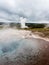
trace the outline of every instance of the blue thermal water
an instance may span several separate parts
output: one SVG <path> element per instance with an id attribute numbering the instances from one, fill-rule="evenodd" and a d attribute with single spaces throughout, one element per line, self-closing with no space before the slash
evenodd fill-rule
<path id="1" fill-rule="evenodd" d="M 17 49 L 20 44 L 18 44 L 20 43 L 16 41 L 12 42 L 14 41 L 8 43 L 11 43 L 8 45 L 9 44 L 5 45 L 0 45 L 0 55 L 7 53 L 10 53 L 16 49 Z M 4 41 L 4 43 L 5 43 L 5 42 Z M 2 43 L 1 42 L 1 44 L 2 44 Z"/>
<path id="2" fill-rule="evenodd" d="M 17 40 L 10 42 L 9 42 L 6 44 L 4 44 L 6 42 L 3 42 L 3 43 L 4 45 L 1 45 L 2 43 L 0 44 L 0 51 L 0 55 L 7 53 L 10 53 L 16 50 L 17 53 L 19 48 L 19 51 L 21 51 L 25 48 L 38 48 L 38 45 L 32 43 L 36 43 L 31 40 L 33 39 L 20 39 L 19 41 L 15 41 Z M 32 46 L 32 44 L 33 44 L 33 45 Z"/>

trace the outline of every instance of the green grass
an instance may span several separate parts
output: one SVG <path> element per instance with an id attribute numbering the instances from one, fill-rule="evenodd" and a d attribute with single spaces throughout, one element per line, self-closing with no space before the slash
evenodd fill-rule
<path id="1" fill-rule="evenodd" d="M 4 26 L 0 26 L 0 29 L 4 28 L 2 27 Z"/>

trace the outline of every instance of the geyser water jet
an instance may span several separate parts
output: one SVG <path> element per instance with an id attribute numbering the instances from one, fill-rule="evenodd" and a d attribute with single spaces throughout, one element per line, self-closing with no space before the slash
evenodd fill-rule
<path id="1" fill-rule="evenodd" d="M 27 19 L 22 17 L 20 18 L 21 28 L 27 28 L 27 26 L 25 24 L 27 20 L 25 20 Z"/>

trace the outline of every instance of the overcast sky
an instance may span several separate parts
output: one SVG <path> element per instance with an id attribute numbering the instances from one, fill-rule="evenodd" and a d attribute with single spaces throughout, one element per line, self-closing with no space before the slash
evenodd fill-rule
<path id="1" fill-rule="evenodd" d="M 26 21 L 29 22 L 49 22 L 49 0 L 0 0 L 0 22 L 19 22 L 21 18 L 24 19 L 24 17 Z"/>

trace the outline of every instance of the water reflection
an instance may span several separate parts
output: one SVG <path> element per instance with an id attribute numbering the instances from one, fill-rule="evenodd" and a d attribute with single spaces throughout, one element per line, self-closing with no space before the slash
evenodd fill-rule
<path id="1" fill-rule="evenodd" d="M 34 39 L 33 37 L 32 39 L 20 39 L 19 41 L 13 41 L 10 43 L 10 45 L 6 45 L 1 48 L 1 50 L 0 50 L 0 55 L 2 56 L 0 58 L 1 59 L 0 62 L 3 62 L 3 65 L 7 61 L 7 62 L 10 62 L 10 65 L 12 65 L 12 63 L 13 63 L 13 65 L 15 64 L 16 65 L 18 61 L 18 64 L 20 64 L 21 65 L 21 63 L 23 63 L 22 65 L 26 63 L 27 64 L 29 63 L 29 64 L 32 63 L 33 64 L 39 63 L 40 64 L 41 61 L 41 64 L 44 64 L 42 62 L 46 60 L 48 61 L 48 59 L 47 59 L 49 56 L 47 56 L 48 48 L 49 47 L 48 42 L 45 42 L 44 40 L 41 40 L 41 39 Z M 47 49 L 45 48 L 45 45 L 47 45 Z M 43 55 L 46 57 L 43 57 Z M 40 62 L 37 61 L 39 60 Z M 7 58 L 9 59 L 7 60 Z M 7 63 L 6 65 L 8 65 Z M 42 61 L 43 58 L 43 61 Z M 21 60 L 19 61 L 19 60 Z M 12 61 L 12 63 L 11 62 Z M 20 61 L 22 61 L 20 62 Z M 33 61 L 31 62 L 31 61 Z M 2 60 L 2 61 L 1 60 Z M 14 63 L 13 63 L 14 62 Z M 24 63 L 23 63 L 24 62 Z M 47 63 L 47 62 L 46 62 Z"/>
<path id="2" fill-rule="evenodd" d="M 18 34 L 16 35 L 10 34 L 5 37 L 5 40 L 1 41 L 0 39 L 0 65 L 14 65 L 14 64 L 17 65 L 31 65 L 29 64 L 34 65 L 49 65 L 49 64 L 46 64 L 49 63 L 49 42 L 45 41 L 41 39 L 37 39 L 32 37 L 33 38 L 24 38 L 20 37 L 23 35 L 21 35 L 16 32 Z M 5 35 L 8 33 L 4 34 Z M 9 35 L 9 39 L 8 37 Z M 10 33 L 10 32 L 9 31 L 9 33 Z M 19 35 L 21 36 L 18 36 Z M 4 38 L 3 37 L 3 39 L 4 39 Z M 6 40 L 6 38 L 7 38 L 7 39 Z M 46 59 L 46 62 L 45 61 Z M 2 64 L 2 63 L 3 63 L 4 64 Z"/>

